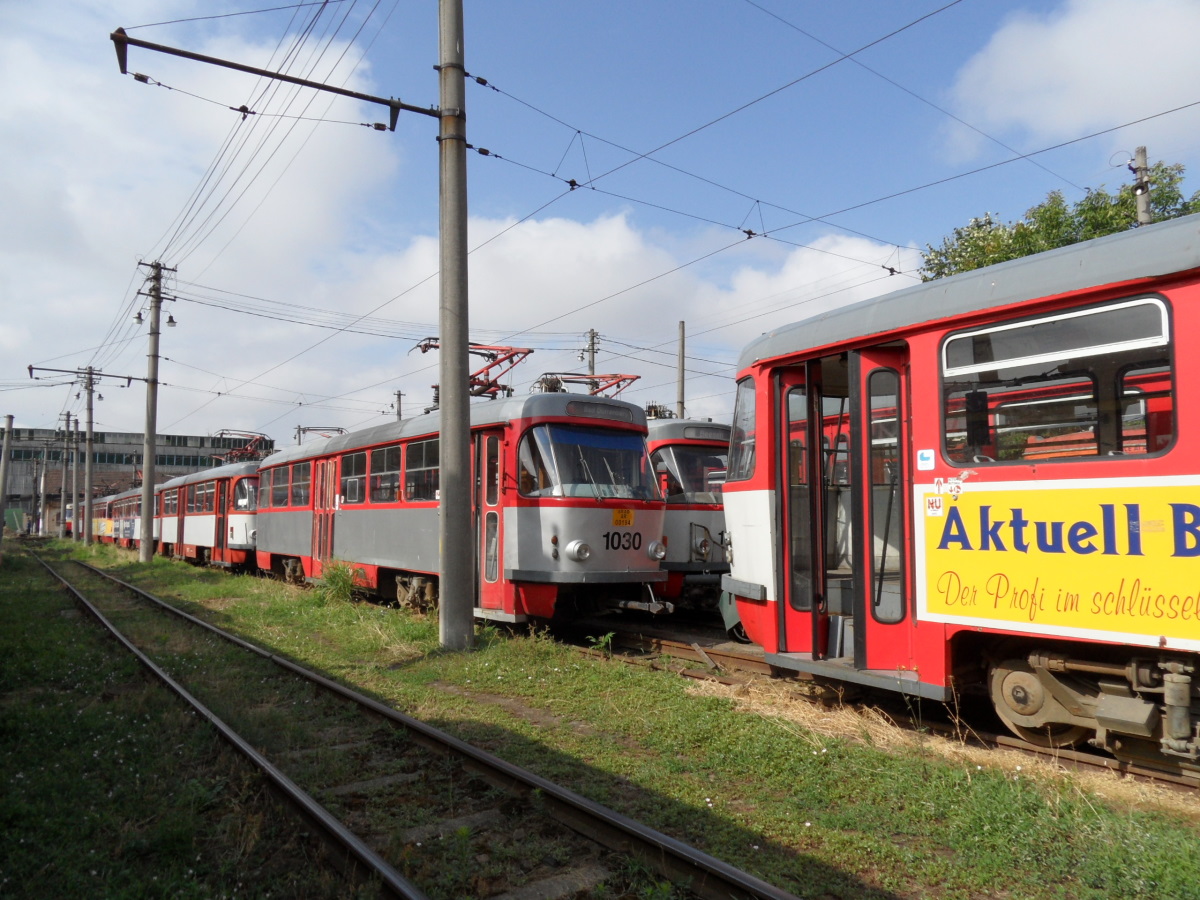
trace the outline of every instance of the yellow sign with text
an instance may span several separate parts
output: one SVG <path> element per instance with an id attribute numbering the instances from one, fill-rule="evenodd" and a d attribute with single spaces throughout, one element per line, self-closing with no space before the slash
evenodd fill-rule
<path id="1" fill-rule="evenodd" d="M 924 613 L 934 620 L 1020 625 L 1023 630 L 1046 630 L 1052 633 L 1103 632 L 1200 642 L 1200 485 L 1157 485 L 1131 487 L 1019 489 L 965 489 L 952 493 L 919 488 L 917 514 L 923 521 Z"/>

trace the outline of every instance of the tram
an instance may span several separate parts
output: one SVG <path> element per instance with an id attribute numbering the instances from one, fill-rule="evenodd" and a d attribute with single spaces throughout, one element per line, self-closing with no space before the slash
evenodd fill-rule
<path id="1" fill-rule="evenodd" d="M 670 416 L 652 415 L 648 421 L 648 445 L 652 465 L 665 501 L 664 540 L 666 555 L 661 563 L 668 577 L 658 592 L 661 597 L 685 608 L 720 612 L 727 632 L 737 641 L 744 637 L 732 598 L 720 590 L 721 577 L 729 571 L 725 548 L 725 526 L 722 490 L 726 474 L 730 426 L 708 420 L 679 419 Z"/>
<path id="2" fill-rule="evenodd" d="M 1191 216 L 923 284 L 784 326 L 757 339 L 741 353 L 724 501 L 731 570 L 723 579 L 750 638 L 764 647 L 768 663 L 783 669 L 945 701 L 962 691 L 986 694 L 1009 729 L 1034 743 L 1063 747 L 1088 742 L 1120 757 L 1166 759 L 1200 773 L 1200 432 L 1200 354 L 1190 352 L 1187 336 L 1200 330 L 1200 216 Z"/>
<path id="3" fill-rule="evenodd" d="M 160 553 L 165 555 L 226 568 L 250 568 L 255 564 L 256 512 L 258 488 L 258 461 L 231 463 L 170 479 L 156 489 L 156 507 Z"/>
<path id="4" fill-rule="evenodd" d="M 614 399 L 566 393 L 541 393 L 522 398 L 498 399 L 471 405 L 471 453 L 475 547 L 448 548 L 444 551 L 474 569 L 477 586 L 475 617 L 512 623 L 624 608 L 666 613 L 672 606 L 655 596 L 654 586 L 664 581 L 663 502 L 646 453 L 646 416 L 639 407 Z M 405 605 L 428 606 L 437 603 L 443 550 L 439 546 L 439 411 L 283 450 L 261 461 L 256 558 L 258 567 L 298 581 L 318 579 L 332 559 L 352 566 L 360 587 Z"/>

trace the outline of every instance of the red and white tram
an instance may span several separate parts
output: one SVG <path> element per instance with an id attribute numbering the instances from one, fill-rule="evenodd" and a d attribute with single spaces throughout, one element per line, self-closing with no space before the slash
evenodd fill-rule
<path id="1" fill-rule="evenodd" d="M 237 462 L 170 479 L 156 489 L 156 510 L 160 553 L 166 555 L 229 568 L 251 567 L 255 564 L 256 510 L 258 487 L 258 462 Z"/>
<path id="2" fill-rule="evenodd" d="M 1186 335 L 1200 331 L 1200 217 L 1193 216 L 927 283 L 789 325 L 758 338 L 742 353 L 724 502 L 732 564 L 723 586 L 735 596 L 745 629 L 775 667 L 942 700 L 962 689 L 985 692 L 1012 731 L 1043 744 L 1068 745 L 1088 740 L 1121 756 L 1167 758 L 1194 772 L 1200 769 L 1200 430 L 1200 355 L 1189 351 Z"/>
<path id="3" fill-rule="evenodd" d="M 478 589 L 475 616 L 513 622 L 606 608 L 665 609 L 650 586 L 667 578 L 658 565 L 663 555 L 663 503 L 647 456 L 645 414 L 637 407 L 619 400 L 562 393 L 546 393 L 474 404 L 471 409 L 474 547 L 446 548 L 451 557 L 474 567 Z M 440 566 L 438 515 L 440 413 L 433 413 L 345 435 L 335 436 L 276 453 L 260 463 L 257 557 L 259 568 L 297 579 L 318 579 L 331 559 L 351 564 L 362 587 L 405 604 L 426 605 L 436 602 Z"/>
<path id="4" fill-rule="evenodd" d="M 725 527 L 722 489 L 726 473 L 730 426 L 705 420 L 653 417 L 648 420 L 648 446 L 653 467 L 666 503 L 664 526 L 665 557 L 661 564 L 669 576 L 658 592 L 664 599 L 698 609 L 717 610 L 721 600 L 720 577 L 729 571 L 725 550 Z M 721 611 L 728 614 L 727 629 L 737 629 L 736 609 L 727 601 Z"/>

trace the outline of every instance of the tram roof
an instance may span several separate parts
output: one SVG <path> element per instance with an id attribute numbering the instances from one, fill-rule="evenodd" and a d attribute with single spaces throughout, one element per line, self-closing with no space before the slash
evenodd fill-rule
<path id="1" fill-rule="evenodd" d="M 572 416 L 580 414 L 568 409 L 568 404 L 597 403 L 628 412 L 628 417 L 618 421 L 646 427 L 645 412 L 637 405 L 612 398 L 566 392 L 538 393 L 470 404 L 470 427 L 506 423 L 514 419 L 537 417 Z M 440 432 L 441 418 L 440 409 L 429 413 L 307 443 L 277 451 L 259 464 L 264 467 L 382 444 L 408 438 L 434 435 Z"/>
<path id="2" fill-rule="evenodd" d="M 158 486 L 158 490 L 177 487 L 192 483 L 213 480 L 217 478 L 228 478 L 254 474 L 260 465 L 259 461 L 244 461 L 246 462 L 231 463 L 175 477 Z"/>
<path id="3" fill-rule="evenodd" d="M 665 418 L 667 419 L 648 419 L 649 441 L 678 440 L 710 440 L 728 442 L 731 429 L 730 425 L 706 420 Z"/>
<path id="4" fill-rule="evenodd" d="M 745 347 L 739 357 L 738 371 L 762 360 L 918 325 L 923 323 L 1025 301 L 1109 284 L 1164 276 L 1200 267 L 1200 213 L 1111 235 L 932 281 L 835 309 L 781 327 L 763 334 Z"/>

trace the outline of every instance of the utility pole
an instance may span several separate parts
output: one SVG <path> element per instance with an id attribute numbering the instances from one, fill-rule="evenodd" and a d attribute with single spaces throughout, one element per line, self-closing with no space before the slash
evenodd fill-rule
<path id="1" fill-rule="evenodd" d="M 2 457 L 0 457 L 0 562 L 3 558 L 2 546 L 3 538 L 3 529 L 6 523 L 7 500 L 9 492 L 8 488 L 11 448 L 11 436 L 14 420 L 13 415 L 7 415 L 5 419 L 5 427 L 3 437 Z"/>
<path id="2" fill-rule="evenodd" d="M 71 425 L 71 413 L 64 413 L 65 425 L 63 432 L 62 455 L 60 462 L 60 508 L 58 534 L 60 540 L 66 537 L 66 523 L 67 471 Z"/>
<path id="3" fill-rule="evenodd" d="M 121 73 L 126 74 L 128 46 L 135 46 L 388 106 L 391 113 L 391 131 L 401 110 L 439 118 L 440 252 L 439 328 L 442 352 L 439 362 L 439 382 L 447 397 L 441 408 L 439 534 L 441 552 L 439 628 L 442 646 L 448 649 L 468 649 L 473 642 L 474 567 L 456 563 L 465 555 L 475 558 L 471 516 L 467 262 L 467 229 L 465 83 L 462 0 L 439 0 L 439 109 L 423 109 L 392 99 L 385 99 L 132 38 L 119 28 L 111 34 Z"/>
<path id="4" fill-rule="evenodd" d="M 1152 213 L 1150 203 L 1150 190 L 1152 186 L 1150 181 L 1146 146 L 1136 147 L 1134 164 L 1130 168 L 1134 170 L 1135 178 L 1134 191 L 1137 207 L 1137 226 L 1152 224 Z"/>
<path id="5" fill-rule="evenodd" d="M 157 445 L 157 404 L 160 324 L 162 300 L 162 275 L 165 267 L 158 260 L 150 264 L 150 322 L 146 398 L 146 417 L 143 451 L 140 524 L 139 562 L 148 563 L 154 558 L 156 546 L 153 534 L 154 510 L 154 493 L 156 473 L 155 460 Z M 172 272 L 176 269 L 165 269 Z"/>
<path id="6" fill-rule="evenodd" d="M 598 334 L 594 329 L 589 329 L 588 334 L 588 341 L 586 353 L 588 358 L 588 375 L 595 375 L 595 363 L 596 345 Z"/>
<path id="7" fill-rule="evenodd" d="M 79 499 L 78 474 L 79 450 L 80 438 L 79 417 L 75 415 L 75 422 L 72 445 L 72 511 L 73 515 L 72 530 L 72 542 L 81 541 L 80 526 L 81 521 Z"/>
<path id="8" fill-rule="evenodd" d="M 47 502 L 47 493 L 46 478 L 49 467 L 49 442 L 44 442 L 42 449 L 40 472 L 38 479 L 39 509 L 37 532 L 38 536 L 46 536 L 49 532 L 46 510 Z"/>
<path id="9" fill-rule="evenodd" d="M 678 419 L 683 419 L 685 411 L 685 321 L 679 321 L 679 335 L 677 359 L 677 393 L 676 414 Z"/>
<path id="10" fill-rule="evenodd" d="M 84 508 L 84 544 L 89 547 L 93 542 L 93 450 L 94 444 L 93 435 L 93 395 L 95 384 L 95 375 L 93 367 L 88 366 L 86 370 L 85 388 L 87 397 L 86 402 L 85 478 L 84 489 L 85 493 Z"/>
<path id="11" fill-rule="evenodd" d="M 471 518 L 468 283 L 467 278 L 467 215 L 465 81 L 462 0 L 439 0 L 439 140 L 440 226 L 439 384 L 445 395 L 441 405 L 439 530 L 440 548 L 440 586 L 439 635 L 441 646 L 451 650 L 469 649 L 474 641 L 475 565 L 462 565 L 459 560 L 477 558 Z"/>
<path id="12" fill-rule="evenodd" d="M 404 394 L 399 390 L 394 391 L 395 397 L 395 407 L 396 417 L 398 421 L 402 421 L 402 409 L 401 404 Z"/>

